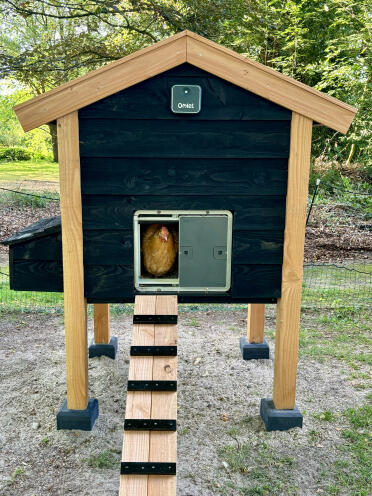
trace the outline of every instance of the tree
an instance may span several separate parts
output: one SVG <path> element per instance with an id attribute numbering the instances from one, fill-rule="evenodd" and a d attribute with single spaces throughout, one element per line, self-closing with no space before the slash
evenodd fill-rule
<path id="1" fill-rule="evenodd" d="M 1 35 L 0 76 L 12 78 L 39 93 L 163 38 L 184 29 L 189 29 L 222 44 L 360 108 L 349 135 L 343 137 L 323 128 L 316 130 L 315 154 L 325 150 L 329 157 L 367 161 L 371 140 L 371 131 L 366 128 L 371 100 L 371 56 L 367 46 L 371 46 L 370 15 L 371 0 L 118 0 L 45 0 L 33 1 L 3 0 L 4 22 L 10 29 Z"/>

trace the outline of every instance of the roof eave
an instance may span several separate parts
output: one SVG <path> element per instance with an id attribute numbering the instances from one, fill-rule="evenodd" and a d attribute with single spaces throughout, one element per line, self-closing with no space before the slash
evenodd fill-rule
<path id="1" fill-rule="evenodd" d="M 357 109 L 263 65 L 189 31 L 184 31 L 167 39 L 143 49 L 67 83 L 14 107 L 17 116 L 24 130 L 28 131 L 43 124 L 48 123 L 79 109 L 185 62 L 196 66 L 286 108 L 342 133 L 347 133 Z"/>

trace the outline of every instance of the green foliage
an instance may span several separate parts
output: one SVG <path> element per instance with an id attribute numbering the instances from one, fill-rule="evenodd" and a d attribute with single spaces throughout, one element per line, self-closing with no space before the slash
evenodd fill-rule
<path id="1" fill-rule="evenodd" d="M 0 160 L 11 161 L 26 161 L 31 159 L 31 154 L 27 149 L 19 147 L 9 147 L 7 148 L 0 148 Z"/>
<path id="2" fill-rule="evenodd" d="M 366 404 L 359 408 L 350 408 L 344 412 L 350 422 L 354 428 L 361 430 L 366 430 L 363 432 L 359 432 L 362 434 L 372 434 L 368 431 L 372 430 L 372 402 Z"/>
<path id="3" fill-rule="evenodd" d="M 358 162 L 366 166 L 371 163 L 372 135 L 371 107 L 372 103 L 371 81 L 372 63 L 370 18 L 371 0 L 266 0 L 226 0 L 222 2 L 211 0 L 156 0 L 145 3 L 132 0 L 103 2 L 99 0 L 83 1 L 56 0 L 52 2 L 6 2 L 2 15 L 2 32 L 0 36 L 0 77 L 16 81 L 33 94 L 38 94 L 110 61 L 117 59 L 184 29 L 189 29 L 235 50 L 358 108 L 358 112 L 350 130 L 345 137 L 324 127 L 315 127 L 314 132 L 313 154 L 326 160 Z M 41 135 L 36 135 L 22 146 L 31 146 Z M 22 143 L 4 142 L 0 132 L 0 143 L 12 146 Z"/>
<path id="4" fill-rule="evenodd" d="M 87 461 L 88 465 L 93 468 L 106 469 L 112 469 L 117 467 L 119 463 L 117 452 L 114 450 L 103 451 L 103 452 L 96 455 L 92 455 Z"/>
<path id="5" fill-rule="evenodd" d="M 7 484 L 11 486 L 12 485 L 22 476 L 25 474 L 25 469 L 21 467 L 17 467 L 13 472 L 11 475 L 10 479 L 8 479 Z"/>
<path id="6" fill-rule="evenodd" d="M 0 94 L 0 119 L 1 123 L 0 130 L 0 147 L 22 147 L 26 148 L 34 158 L 51 158 L 51 140 L 49 132 L 46 126 L 24 133 L 14 112 L 13 107 L 32 96 L 31 91 L 19 90 L 15 90 L 3 84 L 0 88 L 5 94 Z"/>
<path id="7" fill-rule="evenodd" d="M 335 415 L 329 410 L 326 411 L 318 413 L 314 413 L 312 416 L 316 419 L 328 422 L 331 422 L 335 420 Z"/>

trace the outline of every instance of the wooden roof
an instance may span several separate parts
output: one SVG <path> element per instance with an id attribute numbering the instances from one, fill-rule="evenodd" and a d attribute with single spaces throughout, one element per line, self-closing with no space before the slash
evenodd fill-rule
<path id="1" fill-rule="evenodd" d="M 187 62 L 282 106 L 335 130 L 346 133 L 356 113 L 356 109 L 340 101 L 276 71 L 189 31 L 184 31 L 165 40 L 145 48 L 69 82 L 16 106 L 14 109 L 24 130 L 28 131 L 56 119 L 183 63 Z"/>

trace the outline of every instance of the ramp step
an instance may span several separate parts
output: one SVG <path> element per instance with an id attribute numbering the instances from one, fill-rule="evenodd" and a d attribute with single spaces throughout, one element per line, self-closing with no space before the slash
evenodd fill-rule
<path id="1" fill-rule="evenodd" d="M 130 351 L 130 356 L 177 356 L 177 346 L 131 346 Z"/>
<path id="2" fill-rule="evenodd" d="M 133 324 L 170 324 L 172 325 L 177 324 L 178 319 L 178 315 L 136 315 L 136 313 L 133 317 Z"/>
<path id="3" fill-rule="evenodd" d="M 176 475 L 176 463 L 154 462 L 121 462 L 121 475 Z"/>
<path id="4" fill-rule="evenodd" d="M 176 431 L 177 427 L 177 420 L 161 419 L 125 419 L 124 426 L 124 430 L 139 430 L 170 431 Z"/>
<path id="5" fill-rule="evenodd" d="M 158 381 L 152 380 L 148 381 L 140 380 L 135 381 L 128 381 L 128 391 L 177 391 L 177 381 Z"/>
<path id="6" fill-rule="evenodd" d="M 125 422 L 119 496 L 176 496 L 177 424 L 177 295 L 137 295 L 135 301 L 131 354 L 129 367 Z"/>

